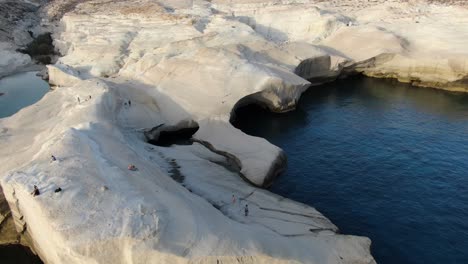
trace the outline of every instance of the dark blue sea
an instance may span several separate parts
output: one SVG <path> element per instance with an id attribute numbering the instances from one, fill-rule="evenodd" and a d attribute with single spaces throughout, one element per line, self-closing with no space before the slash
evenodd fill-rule
<path id="1" fill-rule="evenodd" d="M 317 87 L 312 87 L 302 97 L 296 110 L 285 114 L 274 114 L 253 106 L 239 109 L 234 124 L 248 134 L 263 137 L 284 150 L 288 157 L 288 170 L 277 179 L 271 188 L 272 192 L 313 206 L 334 222 L 344 234 L 367 236 L 372 239 L 372 252 L 378 263 L 387 264 L 468 263 L 468 95 L 415 87 L 394 81 L 368 78 L 352 78 Z"/>

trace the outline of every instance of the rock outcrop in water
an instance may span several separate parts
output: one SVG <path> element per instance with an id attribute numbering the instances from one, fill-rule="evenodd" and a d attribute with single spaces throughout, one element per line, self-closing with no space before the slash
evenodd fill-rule
<path id="1" fill-rule="evenodd" d="M 252 186 L 268 186 L 286 163 L 282 150 L 263 139 L 248 136 L 228 123 L 234 108 L 251 103 L 259 104 L 277 113 L 293 110 L 302 93 L 312 85 L 350 74 L 362 73 L 370 76 L 391 77 L 416 84 L 466 92 L 467 61 L 466 36 L 467 9 L 456 6 L 429 5 L 423 2 L 378 1 L 372 2 L 352 0 L 336 2 L 243 0 L 183 1 L 61 1 L 55 0 L 42 7 L 42 11 L 55 21 L 53 36 L 55 46 L 63 55 L 55 65 L 49 65 L 49 81 L 58 87 L 39 102 L 0 122 L 0 174 L 6 197 L 20 226 L 26 227 L 41 258 L 49 263 L 141 263 L 155 261 L 170 263 L 204 262 L 283 263 L 375 263 L 369 251 L 370 239 L 337 234 L 337 228 L 315 209 L 277 196 Z M 173 131 L 199 127 L 193 138 L 199 142 L 191 145 L 164 147 L 153 146 L 145 142 L 144 133 L 161 124 Z M 6 51 L 15 63 L 23 64 L 12 49 Z M 41 195 L 34 197 L 30 195 L 33 184 L 39 187 Z M 248 203 L 250 215 L 245 217 L 242 210 Z M 127 170 L 129 164 L 136 165 L 137 170 Z M 52 154 L 59 158 L 55 161 L 49 160 Z M 63 192 L 52 192 L 60 186 Z"/>

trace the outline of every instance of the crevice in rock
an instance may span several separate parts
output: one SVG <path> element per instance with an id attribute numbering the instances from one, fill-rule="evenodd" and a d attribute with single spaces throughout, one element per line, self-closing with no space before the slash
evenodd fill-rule
<path id="1" fill-rule="evenodd" d="M 313 85 L 319 85 L 330 82 L 335 81 L 340 75 L 344 66 L 344 63 L 339 64 L 335 70 L 332 70 L 332 64 L 330 55 L 318 56 L 320 57 L 309 58 L 301 61 L 294 71 L 295 74 L 309 81 Z"/>
<path id="2" fill-rule="evenodd" d="M 267 211 L 271 211 L 283 213 L 287 214 L 300 216 L 310 218 L 314 218 L 319 219 L 328 220 L 328 219 L 322 216 L 311 215 L 305 214 L 296 213 L 288 211 L 281 210 L 269 208 L 261 207 L 258 208 Z"/>
<path id="3" fill-rule="evenodd" d="M 4 195 L 3 190 L 0 185 L 0 257 L 1 263 L 16 263 L 21 264 L 26 263 L 30 264 L 43 263 L 41 259 L 34 252 L 31 246 L 29 233 L 27 231 L 26 223 L 23 224 L 21 232 L 17 232 L 17 227 L 10 207 Z M 22 220 L 22 216 L 17 219 Z"/>
<path id="4" fill-rule="evenodd" d="M 232 170 L 235 170 L 242 179 L 247 183 L 253 186 L 257 186 L 254 184 L 241 173 L 241 163 L 239 159 L 234 155 L 227 152 L 218 150 L 210 143 L 206 141 L 196 139 L 192 140 L 201 144 L 207 148 L 211 151 L 217 154 L 225 157 L 229 165 Z"/>
<path id="5" fill-rule="evenodd" d="M 230 122 L 234 127 L 239 128 L 239 121 L 238 117 L 244 117 L 248 116 L 248 113 L 252 111 L 265 111 L 263 112 L 271 111 L 263 102 L 255 101 L 251 101 L 247 98 L 246 101 L 240 103 L 239 104 L 240 100 L 233 109 L 230 118 Z M 262 187 L 267 188 L 272 185 L 274 180 L 278 177 L 286 170 L 287 166 L 287 157 L 285 153 L 281 150 L 280 156 L 279 154 L 271 165 L 262 185 Z M 239 165 L 239 168 L 241 168 L 241 164 L 238 160 L 234 155 L 228 154 L 234 157 L 234 161 L 235 159 Z M 298 102 L 297 100 L 294 104 L 294 109 Z M 272 113 L 276 113 L 281 114 L 278 112 L 274 112 Z M 210 150 L 214 150 L 210 148 Z"/>
<path id="6" fill-rule="evenodd" d="M 297 103 L 299 98 L 295 99 L 290 98 L 286 99 L 278 97 L 275 93 L 266 90 L 264 91 L 250 94 L 240 99 L 233 107 L 230 114 L 230 120 L 231 124 L 236 117 L 236 110 L 243 107 L 250 105 L 256 105 L 263 109 L 267 109 L 272 112 L 277 113 L 284 113 L 295 110 Z M 278 100 L 281 100 L 276 107 L 271 100 L 271 96 L 276 96 Z"/>
<path id="7" fill-rule="evenodd" d="M 332 229 L 322 228 L 319 227 L 306 222 L 296 221 L 289 220 L 276 217 L 267 216 L 269 217 L 261 216 L 254 216 L 257 218 L 263 218 L 274 219 L 280 221 L 291 223 L 301 224 L 311 226 L 316 228 L 312 228 L 310 229 L 317 230 L 330 230 Z"/>
<path id="8" fill-rule="evenodd" d="M 268 107 L 266 103 L 252 100 L 249 96 L 247 96 L 241 99 L 236 103 L 231 111 L 230 118 L 229 122 L 234 125 L 238 116 L 238 113 L 239 109 L 257 108 L 258 109 L 268 110 Z"/>
<path id="9" fill-rule="evenodd" d="M 275 212 L 286 215 L 293 215 L 307 217 L 305 218 L 319 219 L 328 221 L 329 220 L 321 216 L 322 217 L 315 216 L 305 215 L 283 210 L 279 210 L 266 208 L 260 206 L 256 203 L 247 199 L 256 192 L 254 191 L 243 197 L 238 198 L 250 205 L 256 205 L 258 209 L 265 211 L 270 211 Z M 334 228 L 322 228 L 312 224 L 298 221 L 294 221 L 277 217 L 269 216 L 255 216 L 251 215 L 248 217 L 255 218 L 260 218 L 273 219 L 279 221 L 290 223 L 298 224 L 302 224 L 310 228 L 306 229 L 312 233 L 318 233 L 322 231 L 326 231 L 337 232 Z M 287 237 L 291 237 L 304 236 L 309 234 L 305 232 L 301 234 L 284 234 L 275 229 L 270 226 L 260 223 L 262 222 L 257 222 L 257 223 L 274 232 L 282 236 Z M 218 208 L 223 214 L 235 221 L 239 221 L 237 219 L 233 218 L 227 213 L 223 212 L 223 204 Z"/>
<path id="10" fill-rule="evenodd" d="M 240 222 L 234 218 L 222 209 L 227 203 L 217 201 L 213 201 L 204 196 L 203 194 L 193 190 L 187 185 L 184 181 L 186 177 L 180 170 L 180 165 L 178 164 L 176 159 L 165 156 L 162 152 L 157 151 L 156 154 L 162 159 L 168 163 L 169 167 L 166 171 L 172 179 L 179 183 L 186 189 L 190 192 L 202 198 L 229 219 Z M 252 185 L 240 172 L 240 167 L 238 164 L 239 161 L 232 155 L 228 153 L 216 150 L 209 143 L 198 140 L 193 140 L 193 142 L 198 142 L 211 151 L 222 156 L 226 157 L 226 163 L 210 161 L 224 167 L 228 170 L 237 172 L 247 183 Z M 244 197 L 239 197 L 239 200 L 245 200 L 249 197 L 254 194 L 255 190 Z M 146 150 L 151 152 L 155 151 L 153 147 L 147 146 Z"/>
<path id="11" fill-rule="evenodd" d="M 199 128 L 198 123 L 190 127 L 183 127 L 165 126 L 164 124 L 160 124 L 145 132 L 144 132 L 147 142 L 154 145 L 166 147 L 174 144 L 183 145 L 188 145 L 192 144 L 191 137 L 197 132 Z"/>
<path id="12" fill-rule="evenodd" d="M 180 169 L 180 167 L 177 163 L 175 159 L 169 159 L 171 160 L 166 160 L 169 164 L 171 167 L 168 171 L 171 177 L 171 178 L 180 183 L 183 183 L 185 177 L 181 172 L 179 169 Z"/>
<path id="13" fill-rule="evenodd" d="M 60 54 L 57 53 L 53 44 L 53 40 L 51 34 L 52 33 L 46 33 L 39 35 L 35 38 L 23 49 L 18 49 L 18 52 L 24 53 L 29 55 L 33 60 L 40 64 L 44 64 L 44 65 L 53 63 L 56 57 Z"/>

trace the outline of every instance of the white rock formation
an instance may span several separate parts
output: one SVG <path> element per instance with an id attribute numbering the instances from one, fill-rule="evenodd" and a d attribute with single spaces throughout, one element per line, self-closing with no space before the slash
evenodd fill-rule
<path id="1" fill-rule="evenodd" d="M 33 40 L 29 33 L 26 31 L 35 31 L 34 23 L 37 23 L 37 18 L 35 13 L 39 7 L 39 2 L 42 0 L 19 0 L 15 1 L 3 0 L 0 3 L 0 78 L 4 77 L 13 73 L 21 71 L 36 70 L 40 68 L 36 65 L 33 65 L 30 56 L 16 51 L 20 48 L 24 48 L 24 46 Z"/>
<path id="2" fill-rule="evenodd" d="M 47 65 L 49 80 L 50 85 L 57 86 L 72 86 L 80 81 L 79 72 L 76 71 L 72 68 L 67 65 L 60 64 L 57 64 L 53 65 Z"/>
<path id="3" fill-rule="evenodd" d="M 186 146 L 167 148 L 152 146 L 146 143 L 132 125 L 152 124 L 156 111 L 147 99 L 151 97 L 151 88 L 120 89 L 110 80 L 88 79 L 70 87 L 61 87 L 49 93 L 37 105 L 24 109 L 11 118 L 1 120 L 2 132 L 0 154 L 6 166 L 2 166 L 2 174 L 7 174 L 2 180 L 6 197 L 12 207 L 18 226 L 26 226 L 33 239 L 36 250 L 47 263 L 142 263 L 153 261 L 169 263 L 212 262 L 218 259 L 226 263 L 238 261 L 238 257 L 248 263 L 302 262 L 315 263 L 337 263 L 343 260 L 353 263 L 373 263 L 368 250 L 370 239 L 335 234 L 336 227 L 314 209 L 282 198 L 245 184 L 236 173 L 230 172 L 218 164 L 226 163 L 226 159 L 197 144 Z M 168 173 L 176 174 L 178 169 L 186 188 L 170 178 Z M 30 195 L 32 185 L 38 185 L 42 195 L 35 197 Z M 243 207 L 247 203 L 251 210 L 248 217 L 243 216 Z M 132 107 L 122 106 L 121 99 L 131 99 Z M 86 98 L 89 94 L 92 99 L 76 103 L 76 96 Z M 135 164 L 137 171 L 126 170 L 129 163 Z M 138 115 L 139 121 L 135 123 L 127 118 Z M 55 155 L 59 160 L 51 162 L 50 154 Z M 238 198 L 234 205 L 231 199 L 232 193 Z M 56 187 L 61 187 L 64 191 L 54 194 Z"/>
<path id="4" fill-rule="evenodd" d="M 451 6 L 428 4 L 424 1 L 393 1 L 384 1 L 377 5 L 351 12 L 350 16 L 355 21 L 352 27 L 339 30 L 329 38 L 324 40 L 321 44 L 338 51 L 343 55 L 352 59 L 356 63 L 350 67 L 369 76 L 396 78 L 403 82 L 409 82 L 415 85 L 437 88 L 453 91 L 468 92 L 468 50 L 467 46 L 468 26 L 468 11 L 466 7 Z"/>
<path id="5" fill-rule="evenodd" d="M 0 78 L 16 72 L 23 67 L 31 63 L 31 59 L 28 55 L 20 53 L 15 51 L 15 47 L 9 43 L 5 42 L 0 42 Z"/>
<path id="6" fill-rule="evenodd" d="M 343 74 L 359 72 L 372 76 L 397 78 L 404 81 L 458 91 L 466 90 L 467 62 L 467 10 L 462 7 L 431 5 L 424 2 L 376 1 L 300 1 L 228 0 L 160 1 L 57 1 L 50 3 L 47 11 L 56 18 L 62 17 L 54 33 L 55 46 L 64 54 L 56 65 L 49 66 L 50 83 L 61 87 L 49 93 L 39 102 L 6 119 L 0 119 L 0 171 L 1 183 L 19 229 L 26 227 L 40 256 L 48 263 L 199 263 L 220 261 L 224 263 L 375 263 L 369 251 L 370 239 L 337 234 L 337 228 L 315 209 L 277 196 L 245 183 L 241 176 L 257 186 L 267 186 L 281 169 L 284 159 L 282 151 L 265 140 L 249 136 L 234 128 L 229 122 L 235 108 L 251 103 L 257 103 L 273 111 L 282 112 L 294 109 L 299 97 L 310 85 L 332 80 Z M 172 130 L 200 126 L 194 138 L 200 142 L 189 146 L 156 147 L 146 143 L 142 132 L 162 124 Z M 34 184 L 43 192 L 38 198 L 30 195 Z M 230 161 L 240 168 L 238 173 L 228 169 Z M 249 204 L 249 217 L 243 215 L 244 204 Z M 134 164 L 139 170 L 127 171 L 128 164 Z M 51 153 L 58 157 L 58 161 L 50 162 Z M 61 187 L 64 191 L 54 194 L 55 187 Z"/>

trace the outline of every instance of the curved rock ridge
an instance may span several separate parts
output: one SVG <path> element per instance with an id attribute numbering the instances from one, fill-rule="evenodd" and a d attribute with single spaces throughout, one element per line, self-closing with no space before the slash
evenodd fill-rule
<path id="1" fill-rule="evenodd" d="M 225 157 L 216 154 L 196 143 L 188 146 L 158 147 L 145 143 L 140 132 L 134 131 L 144 123 L 151 124 L 161 119 L 152 96 L 153 88 L 132 86 L 132 89 L 112 80 L 89 79 L 77 82 L 74 86 L 63 86 L 49 93 L 35 106 L 27 107 L 11 118 L 0 120 L 3 128 L 0 154 L 5 165 L 1 170 L 5 195 L 10 204 L 15 205 L 14 215 L 32 236 L 36 251 L 46 263 L 144 263 L 151 261 L 170 263 L 204 263 L 218 260 L 228 263 L 242 261 L 246 263 L 336 263 L 346 261 L 353 263 L 374 263 L 369 253 L 370 239 L 336 234 L 337 228 L 327 219 L 313 208 L 283 198 L 246 184 L 235 172 L 225 169 L 228 165 Z M 30 194 L 33 185 L 37 185 L 42 193 L 35 197 Z M 248 203 L 250 210 L 249 216 L 244 216 L 243 208 Z M 182 185 L 168 176 L 182 176 Z M 136 165 L 137 171 L 126 170 L 129 163 Z M 92 98 L 77 103 L 76 97 L 88 98 Z M 121 104 L 126 100 L 132 100 L 132 106 Z M 51 153 L 58 158 L 51 162 Z M 58 187 L 62 188 L 62 192 L 53 192 Z M 237 199 L 233 203 L 232 194 Z"/>
<path id="2" fill-rule="evenodd" d="M 244 103 L 258 103 L 274 111 L 281 112 L 293 110 L 302 92 L 311 84 L 318 84 L 335 79 L 339 76 L 359 72 L 370 76 L 395 78 L 418 85 L 435 87 L 458 91 L 465 91 L 468 68 L 466 68 L 467 52 L 461 37 L 468 33 L 465 27 L 451 31 L 444 30 L 447 26 L 439 22 L 441 18 L 447 19 L 448 12 L 464 23 L 467 9 L 418 3 L 413 4 L 397 1 L 382 1 L 376 5 L 358 2 L 362 9 L 349 9 L 350 0 L 341 6 L 311 1 L 243 1 L 233 4 L 229 1 L 197 2 L 184 1 L 156 3 L 152 1 L 120 2 L 108 3 L 105 7 L 94 1 L 84 1 L 71 13 L 65 14 L 61 21 L 63 29 L 56 31 L 56 45 L 65 56 L 58 62 L 76 69 L 84 79 L 94 76 L 122 76 L 156 88 L 157 96 L 168 96 L 180 114 L 167 113 L 166 119 L 171 127 L 189 122 L 197 122 L 215 117 L 227 120 L 233 109 Z M 439 45 L 423 45 L 425 36 L 425 32 L 448 36 L 446 41 L 438 41 Z M 262 177 L 271 179 L 271 175 L 244 175 L 249 179 Z M 281 154 L 276 151 L 275 158 L 267 161 L 273 163 Z M 88 29 L 93 28 L 93 35 Z"/>
<path id="3" fill-rule="evenodd" d="M 385 1 L 381 0 L 372 2 L 352 0 L 338 1 L 239 1 L 233 5 L 227 0 L 213 1 L 218 9 L 245 23 L 267 39 L 276 43 L 306 42 L 320 46 L 330 55 L 336 55 L 348 60 L 345 69 L 347 73 L 362 73 L 369 76 L 384 78 L 395 78 L 403 82 L 409 82 L 415 85 L 462 92 L 468 91 L 467 74 L 468 49 L 466 48 L 468 32 L 467 8 L 465 4 L 451 5 L 434 4 L 435 1 L 405 1 L 397 0 Z M 381 54 L 394 54 L 392 58 L 367 62 Z M 439 1 L 446 4 L 448 1 Z"/>
<path id="4" fill-rule="evenodd" d="M 264 38 L 247 25 L 231 18 L 216 14 L 208 7 L 199 6 L 207 10 L 199 11 L 203 16 L 199 15 L 190 17 L 177 13 L 164 13 L 160 16 L 142 17 L 122 12 L 128 6 L 115 4 L 117 11 L 111 15 L 106 15 L 106 9 L 99 15 L 89 15 L 79 6 L 79 14 L 66 14 L 61 21 L 65 30 L 56 34 L 56 45 L 65 56 L 61 58 L 57 66 L 48 67 L 56 72 L 56 68 L 74 68 L 79 74 L 78 78 L 119 76 L 139 82 L 136 86 L 153 87 L 153 96 L 158 99 L 158 103 L 163 119 L 160 123 L 145 124 L 147 129 L 163 123 L 176 128 L 191 121 L 199 123 L 206 119 L 208 124 L 219 124 L 208 120 L 214 118 L 224 120 L 220 126 L 227 126 L 233 135 L 237 133 L 228 122 L 230 113 L 237 103 L 247 95 L 251 95 L 251 102 L 264 104 L 274 111 L 281 112 L 293 110 L 300 96 L 311 83 L 293 73 L 294 69 L 300 62 L 301 58 Z M 260 186 L 269 183 L 278 170 L 269 169 L 283 154 L 280 149 L 274 148 L 270 155 L 262 157 L 261 152 L 257 153 L 258 162 L 250 162 L 239 157 L 246 178 Z M 91 25 L 98 32 L 107 32 L 101 35 L 86 35 Z M 249 164 L 262 164 L 263 168 L 254 167 L 250 168 Z M 268 148 L 270 144 L 263 140 L 260 145 Z M 198 133 L 195 138 L 209 142 Z M 228 152 L 234 149 L 227 147 L 219 150 Z M 56 82 L 54 76 L 50 74 L 50 82 Z M 242 133 L 248 142 L 250 137 Z"/>
<path id="5" fill-rule="evenodd" d="M 468 9 L 462 7 L 431 4 L 422 1 L 413 3 L 409 2 L 387 1 L 385 3 L 357 11 L 352 16 L 354 20 L 352 26 L 338 30 L 328 38 L 322 41 L 321 44 L 331 49 L 338 51 L 344 56 L 353 60 L 354 64 L 350 65 L 348 70 L 360 72 L 369 76 L 383 78 L 395 78 L 403 82 L 408 82 L 418 86 L 437 88 L 451 91 L 464 92 L 468 91 L 467 75 L 468 71 L 468 48 L 466 47 L 468 34 Z"/>
<path id="6" fill-rule="evenodd" d="M 350 74 L 362 73 L 371 76 L 396 78 L 419 85 L 464 91 L 467 85 L 467 11 L 464 7 L 432 4 L 421 1 L 302 1 L 226 0 L 160 1 L 54 0 L 43 8 L 55 21 L 54 45 L 63 55 L 56 64 L 48 66 L 50 83 L 57 86 L 39 102 L 6 119 L 0 119 L 0 181 L 19 227 L 29 231 L 36 250 L 47 263 L 216 263 L 375 263 L 370 253 L 369 238 L 337 234 L 338 228 L 313 208 L 272 194 L 254 186 L 268 186 L 286 164 L 283 150 L 263 139 L 249 136 L 233 127 L 229 122 L 238 107 L 255 102 L 278 113 L 293 110 L 303 92 L 311 86 Z M 161 147 L 146 144 L 144 134 L 161 125 L 174 131 L 199 126 L 192 145 Z M 34 198 L 30 194 L 33 184 L 39 187 L 42 194 Z M 249 216 L 244 215 L 244 205 L 249 205 Z M 131 163 L 138 168 L 133 171 L 126 169 Z M 50 162 L 50 154 L 59 158 Z"/>

